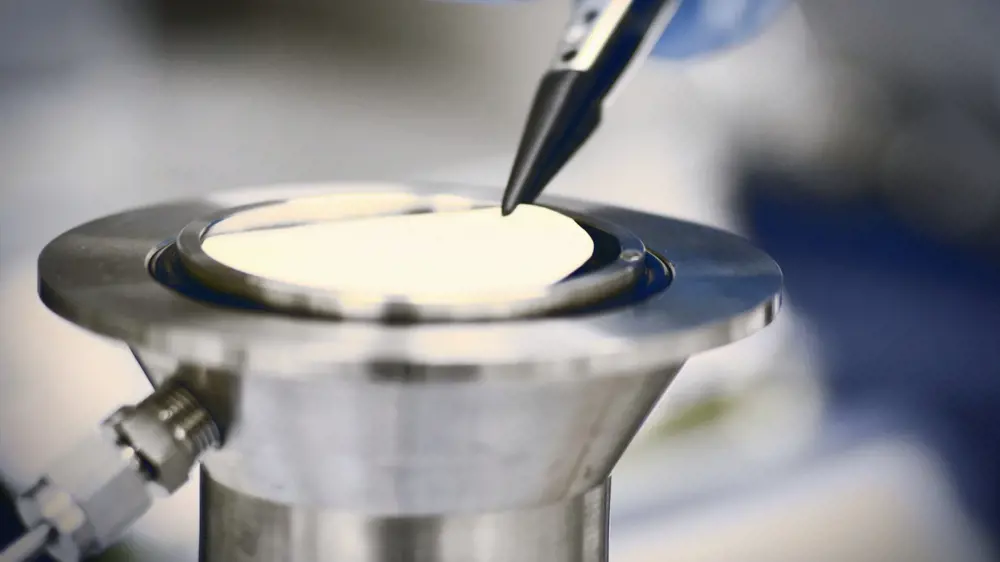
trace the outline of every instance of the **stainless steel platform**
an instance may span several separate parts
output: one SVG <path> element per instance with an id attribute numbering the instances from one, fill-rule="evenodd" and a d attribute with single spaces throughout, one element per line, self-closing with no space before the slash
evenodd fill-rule
<path id="1" fill-rule="evenodd" d="M 669 286 L 608 308 L 507 321 L 394 324 L 335 321 L 225 306 L 185 296 L 150 275 L 149 258 L 191 223 L 238 206 L 321 193 L 386 189 L 384 185 L 343 184 L 249 191 L 139 209 L 93 221 L 59 236 L 44 250 L 39 261 L 40 295 L 52 311 L 81 326 L 130 345 L 154 385 L 181 380 L 204 402 L 226 433 L 224 447 L 206 458 L 202 478 L 202 560 L 512 561 L 596 561 L 606 559 L 609 472 L 659 397 L 689 356 L 746 336 L 771 322 L 780 302 L 781 272 L 769 257 L 739 237 L 718 230 L 629 210 L 551 197 L 544 204 L 630 230 L 670 272 Z M 495 191 L 464 187 L 409 184 L 395 187 L 421 195 L 445 193 L 481 200 L 495 199 Z"/>

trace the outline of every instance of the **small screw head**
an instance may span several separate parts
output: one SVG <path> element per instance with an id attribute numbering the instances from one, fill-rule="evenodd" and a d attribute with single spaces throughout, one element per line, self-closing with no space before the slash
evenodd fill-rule
<path id="1" fill-rule="evenodd" d="M 624 251 L 620 255 L 620 259 L 630 263 L 634 263 L 643 259 L 644 255 L 641 251 L 629 249 Z"/>

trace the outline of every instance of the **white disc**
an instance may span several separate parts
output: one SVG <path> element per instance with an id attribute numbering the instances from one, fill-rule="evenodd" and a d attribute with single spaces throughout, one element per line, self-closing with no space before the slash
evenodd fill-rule
<path id="1" fill-rule="evenodd" d="M 521 205 L 509 216 L 503 217 L 497 208 L 374 217 L 241 232 L 210 235 L 203 240 L 204 251 L 215 260 L 231 268 L 257 276 L 296 285 L 348 293 L 356 292 L 401 295 L 415 300 L 445 296 L 459 300 L 462 295 L 507 294 L 541 288 L 562 280 L 590 259 L 595 247 L 591 236 L 573 219 L 544 207 Z"/>

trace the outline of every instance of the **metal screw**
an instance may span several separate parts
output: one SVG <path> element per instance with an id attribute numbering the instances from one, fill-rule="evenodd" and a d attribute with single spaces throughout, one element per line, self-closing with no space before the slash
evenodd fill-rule
<path id="1" fill-rule="evenodd" d="M 620 255 L 620 259 L 630 263 L 633 263 L 643 259 L 644 255 L 643 253 L 637 250 L 630 249 L 623 251 Z"/>

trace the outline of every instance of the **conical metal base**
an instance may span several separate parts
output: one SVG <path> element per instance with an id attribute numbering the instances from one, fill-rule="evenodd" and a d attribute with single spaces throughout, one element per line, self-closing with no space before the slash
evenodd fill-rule
<path id="1" fill-rule="evenodd" d="M 528 383 L 521 381 L 483 383 L 472 380 L 426 383 L 410 381 L 357 381 L 334 372 L 321 379 L 303 380 L 200 373 L 195 369 L 180 369 L 182 380 L 200 396 L 227 397 L 221 403 L 235 413 L 225 447 L 204 459 L 202 502 L 202 560 L 353 562 L 423 561 L 446 562 L 575 562 L 604 560 L 606 524 L 606 482 L 615 463 L 678 370 L 680 365 L 648 372 Z M 136 354 L 155 386 L 179 372 L 171 360 L 137 350 Z"/>
<path id="2" fill-rule="evenodd" d="M 387 324 L 307 319 L 222 305 L 177 292 L 154 279 L 148 265 L 152 250 L 196 219 L 273 196 L 273 191 L 142 209 L 88 223 L 54 240 L 40 257 L 40 293 L 49 308 L 80 325 L 127 342 L 155 386 L 177 378 L 207 408 L 223 434 L 223 447 L 204 458 L 202 559 L 208 562 L 308 561 L 313 562 L 597 562 L 607 554 L 607 477 L 641 424 L 689 356 L 748 335 L 770 322 L 779 304 L 781 272 L 770 258 L 740 238 L 712 229 L 632 211 L 558 200 L 568 211 L 626 226 L 653 252 L 642 257 L 672 274 L 667 288 L 602 309 L 568 315 L 494 322 Z M 448 188 L 445 192 L 485 199 L 480 190 Z M 418 194 L 440 193 L 440 186 L 410 186 Z"/>

